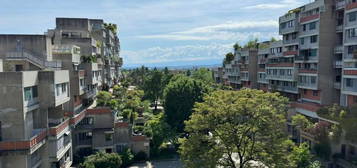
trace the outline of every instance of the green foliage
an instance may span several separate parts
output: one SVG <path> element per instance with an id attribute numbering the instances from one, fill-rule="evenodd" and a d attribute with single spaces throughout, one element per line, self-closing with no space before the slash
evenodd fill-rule
<path id="1" fill-rule="evenodd" d="M 237 50 L 242 48 L 239 44 L 238 42 L 234 44 L 233 47 L 236 52 Z"/>
<path id="2" fill-rule="evenodd" d="M 276 38 L 272 37 L 270 41 L 272 42 L 276 42 L 278 40 Z"/>
<path id="3" fill-rule="evenodd" d="M 154 102 L 155 110 L 156 112 L 157 108 L 159 99 L 162 98 L 163 94 L 164 86 L 164 74 L 161 72 L 157 70 L 153 70 L 155 71 L 150 72 L 150 74 L 146 80 L 143 86 L 144 94 L 145 92 L 144 98 L 148 99 L 152 102 Z"/>
<path id="4" fill-rule="evenodd" d="M 245 44 L 244 48 L 248 48 L 253 49 L 254 48 L 258 48 L 259 45 L 257 37 L 256 39 L 248 41 L 246 45 Z"/>
<path id="5" fill-rule="evenodd" d="M 226 54 L 224 60 L 223 64 L 229 64 L 232 60 L 233 62 L 234 56 L 235 55 L 231 52 L 230 52 Z"/>
<path id="6" fill-rule="evenodd" d="M 85 55 L 81 56 L 81 59 L 83 63 L 96 63 L 97 61 L 97 57 L 95 55 L 83 56 Z"/>
<path id="7" fill-rule="evenodd" d="M 173 129 L 179 133 L 182 133 L 184 128 L 184 121 L 188 119 L 192 112 L 192 109 L 195 102 L 202 102 L 204 94 L 209 92 L 210 88 L 203 82 L 199 80 L 195 80 L 186 76 L 180 75 L 176 75 L 170 82 L 167 86 L 164 91 L 164 101 L 165 117 L 167 122 Z"/>
<path id="8" fill-rule="evenodd" d="M 137 153 L 134 155 L 134 160 L 137 161 L 144 161 L 148 159 L 146 158 L 148 158 L 146 153 L 143 151 L 141 151 Z"/>
<path id="9" fill-rule="evenodd" d="M 117 168 L 121 166 L 122 162 L 122 161 L 119 155 L 115 153 L 109 153 L 111 154 L 100 152 L 96 153 L 96 154 L 88 156 L 85 160 L 80 166 L 80 168 Z"/>
<path id="10" fill-rule="evenodd" d="M 97 96 L 97 102 L 98 106 L 105 106 L 109 105 L 110 102 L 112 98 L 112 96 L 110 92 L 102 91 L 100 91 Z"/>
<path id="11" fill-rule="evenodd" d="M 290 163 L 293 165 L 290 167 L 303 168 L 307 168 L 311 163 L 313 156 L 310 152 L 309 147 L 307 144 L 303 143 L 298 146 L 293 147 L 293 149 L 289 157 Z"/>
<path id="12" fill-rule="evenodd" d="M 157 155 L 159 152 L 159 148 L 165 140 L 167 140 L 171 137 L 173 136 L 172 132 L 169 125 L 165 122 L 164 114 L 162 113 L 161 113 L 154 116 L 148 121 L 145 123 L 145 127 L 144 129 L 145 135 L 146 135 L 152 138 L 151 141 L 151 152 L 155 155 Z"/>
<path id="13" fill-rule="evenodd" d="M 128 149 L 127 149 L 120 153 L 119 154 L 122 160 L 122 166 L 120 167 L 127 167 L 131 164 L 133 163 L 134 157 L 133 153 L 131 151 L 129 147 Z"/>
<path id="14" fill-rule="evenodd" d="M 248 167 L 249 161 L 257 161 L 269 167 L 285 167 L 288 160 L 287 151 L 289 143 L 287 143 L 288 138 L 284 131 L 286 124 L 285 116 L 287 112 L 287 108 L 288 100 L 276 93 L 267 93 L 257 90 L 244 89 L 239 91 L 216 91 L 206 96 L 203 102 L 195 104 L 194 111 L 189 120 L 185 122 L 186 126 L 184 130 L 188 133 L 188 137 L 179 140 L 181 145 L 179 150 L 182 160 L 187 168 L 193 167 L 197 168 L 204 167 Z"/>
<path id="15" fill-rule="evenodd" d="M 295 114 L 292 118 L 292 125 L 299 127 L 299 128 L 304 130 L 313 128 L 313 123 L 307 119 L 304 115 L 298 114 L 296 116 Z"/>
<path id="16" fill-rule="evenodd" d="M 196 70 L 192 73 L 191 77 L 194 79 L 200 80 L 206 83 L 212 83 L 214 82 L 213 77 L 213 73 L 209 69 L 203 68 L 199 68 L 201 69 Z"/>
<path id="17" fill-rule="evenodd" d="M 117 34 L 118 28 L 116 24 L 108 23 L 104 23 L 104 28 L 110 30 L 115 36 Z"/>

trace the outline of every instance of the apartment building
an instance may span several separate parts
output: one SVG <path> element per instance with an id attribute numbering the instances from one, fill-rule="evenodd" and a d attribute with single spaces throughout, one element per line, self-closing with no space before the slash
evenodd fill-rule
<path id="1" fill-rule="evenodd" d="M 291 100 L 291 107 L 289 116 L 296 114 L 302 114 L 319 124 L 326 125 L 336 124 L 336 122 L 321 117 L 317 115 L 316 111 L 322 107 L 336 103 L 342 106 L 350 106 L 357 103 L 357 69 L 356 58 L 357 39 L 355 33 L 357 26 L 357 1 L 353 0 L 316 0 L 298 8 L 290 10 L 284 15 L 279 18 L 279 33 L 282 37 L 281 41 L 264 42 L 259 44 L 256 62 L 249 60 L 248 65 L 244 64 L 247 60 L 247 53 L 240 53 L 235 56 L 238 60 L 240 69 L 240 76 L 238 77 L 242 83 L 241 87 L 255 88 L 267 91 L 277 91 Z M 346 140 L 342 137 L 340 143 L 331 145 L 332 153 L 339 153 L 347 159 L 357 157 L 356 152 L 357 145 Z M 289 131 L 292 135 L 294 142 L 306 142 L 312 145 L 317 144 L 313 134 L 299 130 L 295 130 L 289 127 Z M 257 75 L 257 85 L 249 85 L 247 80 L 252 72 Z M 339 160 L 337 165 L 341 167 L 353 167 L 353 165 L 345 160 Z M 251 64 L 258 67 L 255 69 L 246 68 Z M 226 84 L 231 83 L 230 78 L 227 78 Z"/>
<path id="2" fill-rule="evenodd" d="M 92 114 L 88 109 L 95 99 L 96 92 L 103 88 L 101 84 L 113 85 L 118 80 L 122 60 L 119 56 L 120 47 L 118 38 L 115 34 L 112 49 L 114 54 L 109 54 L 109 59 L 113 59 L 109 72 L 106 71 L 105 59 L 102 51 L 106 49 L 102 43 L 106 42 L 104 24 L 102 20 L 59 18 L 56 21 L 56 29 L 50 30 L 43 35 L 0 35 L 0 80 L 0 96 L 4 98 L 0 103 L 0 168 L 21 167 L 70 167 L 73 160 L 73 149 L 77 149 L 76 143 L 72 143 L 78 136 L 76 132 L 81 128 L 76 126 L 87 116 Z M 112 125 L 110 129 L 114 129 L 114 121 L 103 121 Z M 99 32 L 103 32 L 103 41 L 97 36 Z M 108 109 L 108 115 L 115 115 Z M 94 144 L 103 139 L 93 140 Z M 111 73 L 114 75 L 103 76 L 107 73 Z M 86 59 L 82 57 L 90 58 L 95 60 Z M 98 146 L 92 146 L 94 150 Z"/>

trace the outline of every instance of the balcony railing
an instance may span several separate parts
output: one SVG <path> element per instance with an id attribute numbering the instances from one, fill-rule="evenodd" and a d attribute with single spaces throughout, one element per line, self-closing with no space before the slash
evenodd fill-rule
<path id="1" fill-rule="evenodd" d="M 20 150 L 28 150 L 39 144 L 43 141 L 44 141 L 47 136 L 47 130 L 45 129 L 36 129 L 33 131 L 33 135 L 31 139 L 30 140 L 20 141 L 1 141 L 0 144 L 0 151 Z"/>
<path id="2" fill-rule="evenodd" d="M 317 58 L 319 57 L 315 56 L 297 56 L 295 60 L 298 61 L 317 61 Z"/>
<path id="3" fill-rule="evenodd" d="M 350 10 L 356 8 L 357 8 L 357 2 L 351 2 L 353 3 L 348 3 L 346 6 L 346 10 Z"/>
<path id="4" fill-rule="evenodd" d="M 53 136 L 55 136 L 59 134 L 65 130 L 65 129 L 69 127 L 70 121 L 70 119 L 67 119 L 62 122 L 59 122 L 53 123 L 50 125 L 51 127 L 49 131 L 49 134 Z"/>
<path id="5" fill-rule="evenodd" d="M 346 4 L 345 0 L 336 0 L 335 6 L 336 4 L 336 9 L 340 9 L 344 8 Z"/>
<path id="6" fill-rule="evenodd" d="M 308 16 L 304 17 L 301 17 L 300 19 L 300 23 L 301 23 L 313 20 L 318 19 L 320 16 L 320 14 L 315 14 L 313 15 Z"/>
<path id="7" fill-rule="evenodd" d="M 62 63 L 59 61 L 47 61 L 43 58 L 38 56 L 36 56 L 29 51 L 18 51 L 14 52 L 10 52 L 6 53 L 6 57 L 9 59 L 20 59 L 27 60 L 32 63 L 42 68 L 48 67 L 51 68 L 60 68 L 62 67 Z"/>
<path id="8" fill-rule="evenodd" d="M 334 49 L 334 52 L 337 53 L 343 53 L 343 46 L 342 45 L 338 45 L 340 46 L 336 46 Z"/>
<path id="9" fill-rule="evenodd" d="M 317 69 L 299 69 L 298 72 L 301 73 L 311 73 L 316 74 L 317 73 Z"/>
<path id="10" fill-rule="evenodd" d="M 336 68 L 342 68 L 343 67 L 343 63 L 342 60 L 336 60 L 334 66 Z"/>

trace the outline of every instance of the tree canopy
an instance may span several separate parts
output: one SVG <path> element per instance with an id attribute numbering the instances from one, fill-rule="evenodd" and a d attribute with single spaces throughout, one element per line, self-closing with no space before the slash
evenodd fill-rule
<path id="1" fill-rule="evenodd" d="M 180 149 L 181 159 L 187 167 L 215 167 L 220 166 L 224 167 L 241 168 L 246 167 L 250 164 L 263 164 L 269 167 L 283 167 L 287 162 L 288 158 L 287 154 L 288 138 L 284 132 L 286 122 L 285 117 L 287 110 L 287 99 L 278 95 L 277 93 L 265 93 L 262 91 L 245 89 L 238 91 L 216 91 L 204 97 L 204 102 L 195 103 L 194 111 L 189 120 L 185 122 L 186 126 L 185 129 L 188 134 L 187 138 L 180 139 L 181 144 Z"/>
<path id="2" fill-rule="evenodd" d="M 170 82 L 167 86 L 164 91 L 164 100 L 165 118 L 167 122 L 174 130 L 179 132 L 179 133 L 183 132 L 184 126 L 184 121 L 188 119 L 192 112 L 192 109 L 195 102 L 202 102 L 204 94 L 209 92 L 210 88 L 206 84 L 200 80 L 196 80 L 186 76 L 182 75 L 176 75 Z"/>
<path id="3" fill-rule="evenodd" d="M 201 68 L 199 69 L 194 71 L 191 76 L 193 79 L 202 80 L 204 82 L 209 83 L 213 83 L 213 75 L 211 71 L 209 69 L 205 68 Z"/>
<path id="4" fill-rule="evenodd" d="M 114 153 L 107 153 L 99 152 L 95 154 L 88 156 L 85 160 L 80 166 L 80 168 L 118 168 L 121 166 L 122 162 L 121 158 L 118 154 Z"/>

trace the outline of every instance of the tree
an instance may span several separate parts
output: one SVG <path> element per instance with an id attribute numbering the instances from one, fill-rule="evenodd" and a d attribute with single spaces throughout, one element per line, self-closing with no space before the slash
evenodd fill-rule
<path id="1" fill-rule="evenodd" d="M 236 51 L 241 48 L 241 47 L 238 42 L 234 44 L 233 47 L 235 51 Z"/>
<path id="2" fill-rule="evenodd" d="M 259 45 L 257 37 L 256 39 L 248 41 L 246 45 L 243 47 L 253 49 L 254 48 L 258 48 Z"/>
<path id="3" fill-rule="evenodd" d="M 82 168 L 117 168 L 121 166 L 122 162 L 122 161 L 119 155 L 115 153 L 107 153 L 99 152 L 95 154 L 88 156 L 85 160 L 80 166 Z"/>
<path id="4" fill-rule="evenodd" d="M 195 102 L 202 102 L 204 94 L 209 92 L 210 88 L 203 82 L 199 80 L 195 80 L 186 76 L 180 75 L 176 75 L 170 82 L 167 86 L 164 91 L 164 98 L 165 120 L 173 129 L 179 133 L 182 133 L 184 128 L 184 121 L 188 119 L 192 112 L 192 109 Z"/>
<path id="5" fill-rule="evenodd" d="M 130 148 L 127 148 L 127 149 L 120 153 L 119 154 L 122 160 L 122 166 L 120 167 L 127 167 L 131 164 L 132 164 L 134 157 L 133 153 L 131 152 Z"/>
<path id="6" fill-rule="evenodd" d="M 286 154 L 288 145 L 287 136 L 284 132 L 286 122 L 285 117 L 287 110 L 288 100 L 277 93 L 267 93 L 257 90 L 244 89 L 239 91 L 216 91 L 206 96 L 203 102 L 195 104 L 194 111 L 189 120 L 185 122 L 186 126 L 185 129 L 188 136 L 179 140 L 181 145 L 179 150 L 182 160 L 187 167 L 218 167 L 245 168 L 254 163 L 271 167 L 285 167 L 288 159 Z"/>
<path id="7" fill-rule="evenodd" d="M 150 75 L 145 81 L 143 88 L 145 94 L 144 97 L 148 99 L 153 102 L 154 102 L 154 110 L 157 111 L 158 102 L 161 97 L 162 97 L 163 91 L 163 73 L 157 70 L 153 70 Z"/>
<path id="8" fill-rule="evenodd" d="M 102 91 L 100 91 L 97 96 L 97 102 L 98 106 L 105 106 L 109 105 L 109 103 L 112 98 L 112 96 L 110 92 Z"/>
<path id="9" fill-rule="evenodd" d="M 192 78 L 199 80 L 203 80 L 202 81 L 207 83 L 211 83 L 215 82 L 213 80 L 213 76 L 212 72 L 208 69 L 204 68 L 201 68 L 197 70 L 192 73 Z"/>
<path id="10" fill-rule="evenodd" d="M 151 146 L 150 150 L 154 155 L 159 153 L 159 148 L 162 143 L 166 140 L 167 140 L 172 136 L 170 128 L 170 126 L 165 122 L 163 113 L 161 113 L 154 116 L 148 121 L 145 124 L 145 126 L 144 131 L 146 135 L 151 137 Z"/>
<path id="11" fill-rule="evenodd" d="M 293 147 L 293 149 L 290 155 L 290 160 L 293 165 L 297 168 L 304 168 L 308 167 L 311 163 L 312 157 L 313 157 L 310 152 L 309 147 L 307 144 L 303 143 L 298 146 Z"/>
<path id="12" fill-rule="evenodd" d="M 230 52 L 225 55 L 224 64 L 229 64 L 234 58 L 234 54 L 231 52 Z"/>

